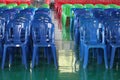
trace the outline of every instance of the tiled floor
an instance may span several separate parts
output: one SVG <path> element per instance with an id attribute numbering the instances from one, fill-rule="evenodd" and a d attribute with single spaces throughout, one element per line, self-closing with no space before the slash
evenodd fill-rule
<path id="1" fill-rule="evenodd" d="M 95 59 L 90 59 L 88 68 L 84 70 L 82 67 L 81 62 L 78 61 L 75 66 L 75 63 L 74 65 L 75 59 L 74 51 L 74 45 L 72 41 L 68 41 L 62 40 L 62 34 L 60 29 L 58 29 L 58 22 L 53 16 L 54 13 L 52 11 L 52 18 L 55 25 L 55 37 L 57 49 L 58 58 L 59 68 L 58 70 L 55 69 L 53 64 L 49 64 L 45 63 L 44 64 L 45 60 L 41 60 L 42 62 L 36 68 L 32 69 L 31 68 L 26 70 L 25 68 L 24 70 L 24 66 L 22 66 L 20 61 L 19 59 L 15 61 L 15 62 L 12 66 L 8 68 L 8 67 L 3 70 L 0 69 L 0 80 L 120 80 L 120 75 L 119 77 L 120 70 L 119 65 L 120 67 L 119 63 L 116 63 L 116 64 L 112 70 L 107 70 L 104 68 L 104 64 L 98 65 L 97 64 Z"/>

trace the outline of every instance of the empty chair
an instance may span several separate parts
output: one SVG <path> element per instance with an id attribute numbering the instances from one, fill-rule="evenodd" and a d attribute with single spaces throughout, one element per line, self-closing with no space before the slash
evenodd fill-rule
<path id="1" fill-rule="evenodd" d="M 38 54 L 37 50 L 38 52 L 38 48 L 42 48 L 42 47 L 46 49 L 50 48 L 51 49 L 54 62 L 55 67 L 58 68 L 57 57 L 56 53 L 56 49 L 55 44 L 53 38 L 54 40 L 54 25 L 51 23 L 47 23 L 47 24 L 42 22 L 37 21 L 33 22 L 34 23 L 30 26 L 32 26 L 32 35 L 33 45 L 33 49 L 32 64 L 32 68 L 34 68 L 35 60 Z M 50 55 L 50 53 L 46 54 L 49 55 Z"/>
<path id="2" fill-rule="evenodd" d="M 5 19 L 4 18 L 0 18 L 0 57 L 2 57 L 3 51 L 3 47 L 5 34 Z"/>
<path id="3" fill-rule="evenodd" d="M 88 51 L 91 49 L 102 49 L 104 54 L 103 58 L 104 57 L 105 66 L 107 70 L 108 68 L 107 54 L 105 42 L 105 36 L 104 38 L 105 34 L 105 29 L 102 23 L 100 22 L 95 18 L 89 17 L 90 18 L 86 17 L 88 18 L 84 18 L 80 21 L 82 28 L 83 26 L 83 33 L 84 31 L 83 36 L 83 44 L 82 44 L 84 48 L 83 55 L 84 53 L 83 57 L 84 55 L 83 68 L 86 68 L 88 64 L 88 61 L 90 60 L 88 60 L 90 52 Z M 96 55 L 97 53 L 97 59 L 99 63 L 100 63 L 100 62 L 102 55 L 100 51 L 100 54 L 97 50 Z"/>
<path id="4" fill-rule="evenodd" d="M 25 28 L 24 24 L 23 26 L 21 22 L 12 22 L 7 25 L 6 36 L 5 40 L 3 53 L 2 64 L 2 69 L 4 69 L 4 67 L 5 61 L 7 56 L 5 56 L 9 53 L 7 52 L 8 48 L 20 48 L 22 53 L 21 52 L 22 56 L 22 61 L 25 66 L 26 70 L 27 68 L 27 61 L 26 57 L 27 51 L 27 46 L 28 38 L 27 40 L 28 36 L 27 38 L 28 34 L 28 31 L 26 30 L 28 30 L 26 26 Z M 13 53 L 10 52 L 9 54 L 11 57 Z"/>
<path id="5" fill-rule="evenodd" d="M 119 54 L 120 44 L 120 18 L 112 18 L 108 20 L 108 23 L 107 30 L 108 28 L 107 32 L 108 30 L 107 41 L 108 43 L 110 48 L 108 48 L 108 51 L 111 52 L 110 63 L 110 68 L 114 67 L 113 66 L 115 55 L 117 53 Z M 115 51 L 117 51 L 117 50 L 118 48 L 118 52 Z"/>

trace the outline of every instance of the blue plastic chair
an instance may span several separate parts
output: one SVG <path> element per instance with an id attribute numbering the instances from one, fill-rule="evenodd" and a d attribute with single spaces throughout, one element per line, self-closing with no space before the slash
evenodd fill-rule
<path id="1" fill-rule="evenodd" d="M 105 37 L 105 32 L 103 24 L 99 22 L 96 18 L 90 17 L 92 18 L 83 18 L 83 20 L 81 20 L 81 26 L 84 27 L 84 32 L 83 36 L 84 34 L 83 38 L 84 42 L 83 40 L 84 51 L 84 55 L 83 68 L 85 69 L 86 68 L 88 64 L 89 50 L 92 49 L 97 49 L 95 48 L 99 49 L 99 48 L 103 49 L 104 55 L 104 60 L 106 69 L 108 69 L 108 67 L 107 54 L 105 42 L 105 38 L 104 35 Z M 99 54 L 99 52 L 95 53 L 98 54 L 97 57 L 98 63 L 101 58 L 103 56 Z M 102 40 L 99 36 L 99 35 L 102 36 Z M 100 32 L 101 31 L 103 32 Z"/>
<path id="2" fill-rule="evenodd" d="M 0 13 L 2 13 L 6 10 L 8 9 L 5 7 L 0 7 Z"/>
<path id="3" fill-rule="evenodd" d="M 46 23 L 44 24 L 52 23 L 51 19 L 48 15 L 42 14 L 35 14 L 35 16 L 33 20 L 33 22 L 37 22 L 35 21 L 39 22 L 38 21 L 41 23 Z M 49 56 L 47 56 L 48 52 L 49 49 L 44 49 L 45 53 L 44 54 L 44 58 L 48 58 L 49 59 Z M 48 63 L 50 63 L 50 61 L 48 59 Z M 38 64 L 38 60 L 37 63 L 35 64 Z"/>
<path id="4" fill-rule="evenodd" d="M 82 17 L 90 15 L 91 16 L 92 16 L 91 12 L 89 10 L 83 9 L 79 9 L 75 11 L 74 14 L 74 24 L 73 29 L 74 41 L 75 47 L 74 45 L 75 49 L 75 54 L 79 53 L 77 52 L 79 48 L 80 52 L 80 59 L 82 62 L 83 58 L 83 49 L 81 48 L 83 48 L 81 44 L 83 43 L 81 43 L 82 41 L 81 42 L 82 36 L 82 31 L 80 29 L 82 28 L 80 22 L 82 19 Z M 78 58 L 78 55 L 77 56 Z"/>
<path id="5" fill-rule="evenodd" d="M 52 22 L 51 18 L 49 16 L 45 14 L 35 14 L 34 16 L 34 20 L 37 20 L 45 22 L 45 21 L 48 22 Z"/>
<path id="6" fill-rule="evenodd" d="M 117 48 L 119 48 L 120 47 L 120 18 L 113 18 L 108 20 L 109 25 L 108 26 L 109 34 L 109 38 L 106 38 L 109 40 L 107 40 L 110 46 L 111 47 L 107 50 L 111 52 L 110 63 L 110 68 L 114 67 L 113 66 L 115 56 Z M 119 49 L 118 50 L 118 55 L 119 53 Z"/>
<path id="7" fill-rule="evenodd" d="M 37 8 L 39 9 L 35 11 L 35 14 L 46 14 L 50 16 L 48 17 L 51 17 L 51 13 L 50 9 L 44 8 Z"/>
<path id="8" fill-rule="evenodd" d="M 6 26 L 8 24 L 10 20 L 13 20 L 16 16 L 16 14 L 20 12 L 19 11 L 18 9 L 7 9 L 9 10 L 5 10 L 2 14 L 2 15 L 5 19 L 6 23 Z"/>
<path id="9" fill-rule="evenodd" d="M 38 8 L 35 13 L 44 12 L 48 13 L 49 15 L 50 13 L 50 9 L 46 8 Z"/>
<path id="10" fill-rule="evenodd" d="M 7 56 L 6 57 L 7 53 L 7 48 L 10 47 L 15 47 L 15 48 L 19 47 L 20 49 L 20 46 L 22 51 L 22 55 L 23 65 L 24 63 L 26 70 L 27 68 L 27 59 L 26 59 L 27 45 L 28 40 L 27 37 L 28 36 L 27 29 L 28 31 L 27 26 L 26 28 L 23 24 L 22 26 L 22 23 L 18 22 L 14 22 L 12 23 L 12 22 L 7 25 L 6 36 L 4 46 L 3 54 L 2 65 L 2 69 L 4 69 L 5 60 Z M 11 57 L 12 55 L 12 53 L 8 53 L 10 54 Z"/>
<path id="11" fill-rule="evenodd" d="M 110 14 L 114 17 L 112 18 L 120 18 L 120 9 L 118 9 L 114 11 Z"/>
<path id="12" fill-rule="evenodd" d="M 2 58 L 3 50 L 3 46 L 5 34 L 5 19 L 4 18 L 0 18 L 0 55 Z"/>
<path id="13" fill-rule="evenodd" d="M 83 15 L 83 14 L 85 11 L 85 9 L 73 8 L 72 7 L 71 12 L 70 25 L 71 38 L 73 41 L 74 39 L 73 35 L 74 37 L 74 32 L 75 28 L 77 25 L 78 21 L 78 17 L 82 15 Z"/>
<path id="14" fill-rule="evenodd" d="M 23 14 L 27 14 L 34 15 L 34 12 L 36 11 L 32 10 L 26 9 L 25 10 L 21 10 L 21 12 L 19 13 Z"/>
<path id="15" fill-rule="evenodd" d="M 50 48 L 51 49 L 54 61 L 54 64 L 57 69 L 58 67 L 57 58 L 56 54 L 56 50 L 55 43 L 52 41 L 50 41 L 54 39 L 54 34 L 53 34 L 52 33 L 54 33 L 54 26 L 52 23 L 48 23 L 48 24 L 42 22 L 36 21 L 34 23 L 33 21 L 32 28 L 32 35 L 33 45 L 33 49 L 32 64 L 32 68 L 34 68 L 35 61 L 36 57 L 38 54 L 37 52 L 38 48 L 42 48 L 40 47 L 46 48 Z M 51 36 L 51 34 L 53 35 Z"/>

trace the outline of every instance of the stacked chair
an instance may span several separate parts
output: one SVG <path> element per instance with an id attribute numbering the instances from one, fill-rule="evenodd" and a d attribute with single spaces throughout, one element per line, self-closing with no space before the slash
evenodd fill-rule
<path id="1" fill-rule="evenodd" d="M 38 63 L 38 57 L 39 59 L 38 54 L 38 49 L 44 48 L 44 54 L 46 58 L 47 56 L 48 62 L 49 63 L 52 56 L 53 58 L 56 69 L 58 66 L 56 52 L 56 50 L 54 38 L 54 26 L 51 20 L 50 15 L 50 10 L 46 8 L 38 8 L 40 9 L 36 10 L 33 21 L 31 26 L 32 28 L 32 32 L 30 33 L 32 33 L 33 49 L 32 64 L 32 68 L 34 67 L 35 61 Z"/>
<path id="2" fill-rule="evenodd" d="M 20 53 L 21 53 L 21 61 L 24 65 L 27 70 L 28 65 L 27 63 L 30 59 L 32 60 L 32 64 L 32 68 L 34 68 L 35 63 L 38 63 L 39 61 L 39 59 L 38 48 L 43 49 L 44 47 L 44 57 L 47 58 L 49 64 L 51 60 L 53 57 L 54 63 L 56 68 L 58 68 L 57 58 L 56 53 L 56 48 L 54 38 L 54 24 L 52 23 L 50 9 L 46 8 L 35 8 L 26 4 L 21 4 L 17 6 L 16 4 L 10 4 L 13 6 L 11 8 L 7 8 L 6 5 L 1 6 L 0 11 L 0 28 L 1 26 L 0 34 L 1 32 L 0 41 L 0 55 L 2 58 L 2 63 L 1 68 L 4 69 L 5 63 L 8 56 L 9 62 L 10 66 L 11 65 L 14 59 L 12 58 L 16 57 L 13 55 Z M 17 50 L 21 52 L 18 52 L 16 53 L 16 50 L 18 48 L 21 50 Z M 31 57 L 29 56 L 32 56 L 32 59 L 31 58 Z M 15 49 L 13 48 L 17 48 Z M 31 50 L 32 49 L 34 50 Z"/>
<path id="3" fill-rule="evenodd" d="M 73 8 L 84 8 L 88 9 L 97 8 L 107 9 L 108 8 L 120 8 L 118 5 L 112 4 L 108 5 L 110 4 L 107 5 L 101 4 L 92 5 L 94 4 L 83 4 L 85 5 L 79 4 L 63 4 L 60 9 L 59 9 L 57 13 L 58 13 L 59 18 L 61 21 L 62 25 L 62 29 L 63 35 L 62 34 L 64 40 L 65 39 L 69 40 L 74 38 L 71 36 L 70 37 L 70 32 L 74 29 L 69 28 L 73 26 L 70 25 L 73 24 L 69 21 L 71 21 L 70 18 L 74 16 L 71 14 L 72 7 Z"/>
<path id="4" fill-rule="evenodd" d="M 120 7 L 117 5 L 112 4 L 108 5 L 105 6 L 100 4 L 96 4 L 94 8 L 92 7 L 76 8 L 70 9 L 72 10 L 71 13 L 72 14 L 70 26 L 72 30 L 71 30 L 73 34 L 72 34 L 75 45 L 75 54 L 78 54 L 78 52 L 76 51 L 79 47 L 80 52 L 79 53 L 80 57 L 79 57 L 82 62 L 83 60 L 83 68 L 85 68 L 87 67 L 90 55 L 90 52 L 97 60 L 97 61 L 99 65 L 102 61 L 102 56 L 104 59 L 104 61 L 106 69 L 110 68 L 109 67 L 109 65 L 111 69 L 113 67 L 114 57 L 116 53 L 117 48 L 118 50 L 117 54 L 118 53 L 119 53 L 119 37 L 120 17 Z"/>
<path id="5" fill-rule="evenodd" d="M 13 3 L 22 4 L 23 3 L 31 5 L 30 4 L 32 3 L 31 0 L 23 0 L 25 1 L 21 0 L 0 0 L 0 3 L 4 3 L 8 4 Z"/>

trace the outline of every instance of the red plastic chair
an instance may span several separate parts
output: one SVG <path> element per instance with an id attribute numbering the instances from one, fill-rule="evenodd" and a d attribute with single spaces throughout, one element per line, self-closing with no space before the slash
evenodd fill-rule
<path id="1" fill-rule="evenodd" d="M 50 4 L 50 0 L 45 0 L 46 5 L 47 4 Z"/>
<path id="2" fill-rule="evenodd" d="M 6 3 L 6 1 L 4 0 L 0 0 L 0 3 Z"/>
<path id="3" fill-rule="evenodd" d="M 20 4 L 25 4 L 23 3 L 30 5 L 31 4 L 31 0 L 20 0 L 19 3 Z"/>
<path id="4" fill-rule="evenodd" d="M 117 4 L 120 5 L 120 0 L 111 0 L 113 4 Z"/>

